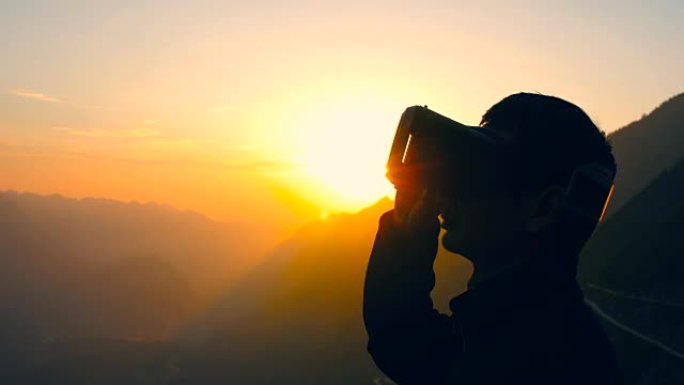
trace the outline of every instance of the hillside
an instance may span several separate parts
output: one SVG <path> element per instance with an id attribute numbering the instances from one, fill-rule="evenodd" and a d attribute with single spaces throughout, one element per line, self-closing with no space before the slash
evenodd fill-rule
<path id="1" fill-rule="evenodd" d="M 363 279 L 379 216 L 391 207 L 392 201 L 385 199 L 354 215 L 339 215 L 306 227 L 285 243 L 266 259 L 269 263 L 256 270 L 180 338 L 179 375 L 176 381 L 183 384 L 198 381 L 205 384 L 220 383 L 227 380 L 251 384 L 279 383 L 284 384 L 329 384 L 370 383 L 383 377 L 365 351 L 366 337 L 361 314 Z M 446 310 L 447 300 L 463 290 L 471 267 L 461 258 L 441 250 L 436 265 L 439 284 L 434 296 L 437 304 Z"/>
<path id="2" fill-rule="evenodd" d="M 616 350 L 627 384 L 673 384 L 684 383 L 684 372 L 681 368 L 684 346 L 684 288 L 682 281 L 684 274 L 684 244 L 681 233 L 684 223 L 684 104 L 684 93 L 669 99 L 649 114 L 609 136 L 618 166 L 615 193 L 605 221 L 600 226 L 582 252 L 579 275 L 588 300 L 599 312 Z"/>
<path id="3" fill-rule="evenodd" d="M 230 382 L 250 384 L 306 384 L 325 383 L 329 384 L 368 383 L 379 374 L 365 353 L 363 326 L 361 322 L 361 298 L 364 268 L 374 235 L 372 231 L 378 216 L 390 205 L 387 200 L 357 214 L 334 216 L 304 228 L 265 259 L 266 263 L 251 274 L 191 328 L 181 341 L 179 363 L 180 373 L 176 381 L 183 384 L 196 382 L 206 384 Z"/>
<path id="4" fill-rule="evenodd" d="M 613 342 L 629 383 L 675 384 L 684 382 L 684 372 L 681 365 L 682 357 L 672 352 L 684 352 L 684 278 L 684 239 L 682 233 L 684 220 L 684 160 L 662 174 L 642 192 L 638 194 L 599 228 L 583 253 L 580 274 L 588 299 L 616 320 L 605 325 Z M 625 325 L 644 336 L 625 330 L 618 325 Z"/>
<path id="5" fill-rule="evenodd" d="M 15 323 L 21 318 L 25 328 L 34 328 L 28 335 L 38 339 L 71 338 L 165 338 L 180 326 L 181 322 L 208 303 L 229 284 L 248 271 L 268 244 L 257 230 L 246 225 L 217 223 L 199 215 L 153 204 L 126 203 L 97 199 L 74 200 L 61 197 L 3 192 L 0 196 L 0 313 L 0 322 Z"/>
<path id="6" fill-rule="evenodd" d="M 684 157 L 684 92 L 667 100 L 649 114 L 645 114 L 641 119 L 628 125 L 609 135 L 609 139 L 613 146 L 613 150 L 618 166 L 618 172 L 615 183 L 616 187 L 612 202 L 607 213 L 609 216 L 615 213 L 633 197 L 649 184 L 666 169 L 673 167 Z"/>
<path id="7" fill-rule="evenodd" d="M 674 168 L 665 171 L 644 190 L 638 194 L 617 213 L 606 221 L 596 232 L 583 252 L 581 275 L 586 282 L 601 282 L 621 291 L 630 290 L 658 297 L 668 297 L 673 300 L 684 303 L 684 286 L 681 281 L 684 276 L 684 238 L 680 237 L 684 225 L 684 161 L 680 161 Z"/>

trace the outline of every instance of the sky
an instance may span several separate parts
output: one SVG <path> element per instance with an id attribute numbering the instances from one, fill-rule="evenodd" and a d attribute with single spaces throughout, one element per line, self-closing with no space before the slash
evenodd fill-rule
<path id="1" fill-rule="evenodd" d="M 417 2 L 358 0 L 339 2 L 307 1 L 62 1 L 0 1 L 0 48 L 4 54 L 0 69 L 0 188 L 75 197 L 95 196 L 123 200 L 154 201 L 200 212 L 218 220 L 294 225 L 337 212 L 358 210 L 393 190 L 383 176 L 388 149 L 402 110 L 418 103 L 466 124 L 477 124 L 484 110 L 510 93 L 526 91 L 558 95 L 583 107 L 603 130 L 610 132 L 646 114 L 666 99 L 684 91 L 684 1 L 427 1 Z"/>

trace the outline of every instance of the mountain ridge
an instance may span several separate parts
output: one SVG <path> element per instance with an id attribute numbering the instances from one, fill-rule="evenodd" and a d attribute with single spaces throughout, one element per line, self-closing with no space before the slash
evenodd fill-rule
<path id="1" fill-rule="evenodd" d="M 615 181 L 615 192 L 611 203 L 606 214 L 610 216 L 616 212 L 634 196 L 651 182 L 664 170 L 672 167 L 684 157 L 684 92 L 670 98 L 637 121 L 631 123 L 607 136 L 612 146 L 618 169 Z"/>

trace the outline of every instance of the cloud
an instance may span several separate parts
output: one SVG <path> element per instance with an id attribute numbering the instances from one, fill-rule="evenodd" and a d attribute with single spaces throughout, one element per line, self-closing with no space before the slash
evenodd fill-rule
<path id="1" fill-rule="evenodd" d="M 213 140 L 184 138 L 172 138 L 164 137 L 157 135 L 159 136 L 148 136 L 149 140 L 141 141 L 137 146 L 145 146 L 146 148 L 163 149 L 197 149 L 203 151 L 216 146 L 216 144 Z"/>
<path id="2" fill-rule="evenodd" d="M 228 166 L 229 168 L 247 171 L 263 173 L 287 173 L 297 171 L 301 169 L 302 165 L 297 163 L 280 160 L 262 159 L 253 159 L 246 161 L 232 164 Z"/>
<path id="3" fill-rule="evenodd" d="M 0 155 L 25 156 L 30 156 L 39 155 L 43 152 L 37 148 L 33 146 L 22 145 L 14 143 L 0 141 Z"/>
<path id="4" fill-rule="evenodd" d="M 147 151 L 139 153 L 123 152 L 118 151 L 106 153 L 95 151 L 87 146 L 73 146 L 65 147 L 24 145 L 22 144 L 0 141 L 0 157 L 33 158 L 53 159 L 55 158 L 72 159 L 80 161 L 88 161 L 124 163 L 137 166 L 188 167 L 195 167 L 217 169 L 229 172 L 252 173 L 264 175 L 289 175 L 302 171 L 303 165 L 299 163 L 281 160 L 258 158 L 225 160 L 214 157 L 203 158 L 196 156 L 186 156 L 181 153 L 159 153 L 155 151 Z M 191 140 L 163 141 L 168 146 L 176 146 L 199 145 L 206 141 Z M 158 139 L 151 139 L 154 143 Z"/>
<path id="5" fill-rule="evenodd" d="M 225 146 L 225 150 L 230 151 L 246 152 L 250 152 L 256 150 L 256 146 L 251 144 L 233 144 L 235 145 L 231 145 Z"/>
<path id="6" fill-rule="evenodd" d="M 30 99 L 53 103 L 61 103 L 62 100 L 48 95 L 40 92 L 24 89 L 16 89 L 14 90 L 10 90 L 9 93 L 16 96 Z"/>
<path id="7" fill-rule="evenodd" d="M 0 156 L 4 156 L 18 158 L 47 158 L 57 156 L 69 156 L 82 155 L 70 148 L 57 148 L 43 145 L 27 144 L 12 142 L 6 142 L 0 141 Z"/>
<path id="8" fill-rule="evenodd" d="M 205 110 L 208 112 L 222 112 L 235 110 L 237 107 L 233 105 L 223 105 L 225 106 L 220 106 L 210 107 Z"/>
<path id="9" fill-rule="evenodd" d="M 107 129 L 83 129 L 61 126 L 56 126 L 51 128 L 55 131 L 71 135 L 95 138 L 119 138 L 123 139 L 132 138 L 148 138 L 157 137 L 161 135 L 160 131 L 150 128 L 139 128 L 115 130 Z"/>

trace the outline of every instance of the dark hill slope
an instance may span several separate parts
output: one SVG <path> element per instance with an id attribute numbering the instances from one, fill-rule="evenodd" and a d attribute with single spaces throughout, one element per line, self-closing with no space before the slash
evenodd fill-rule
<path id="1" fill-rule="evenodd" d="M 224 299 L 194 324 L 180 340 L 179 374 L 176 383 L 183 384 L 197 382 L 207 384 L 228 382 L 256 384 L 348 384 L 385 383 L 366 351 L 366 337 L 362 317 L 362 294 L 365 271 L 380 215 L 392 207 L 392 201 L 385 199 L 354 215 L 340 215 L 308 226 L 282 245 L 240 284 L 227 293 Z M 445 308 L 449 298 L 464 290 L 471 266 L 461 258 L 441 250 L 436 263 L 438 286 L 433 295 L 438 306 Z"/>
<path id="2" fill-rule="evenodd" d="M 608 212 L 608 216 L 614 214 L 634 196 L 647 186 L 654 179 L 666 169 L 675 166 L 684 156 L 684 93 L 673 97 L 642 118 L 609 135 L 618 166 L 618 172 L 616 180 L 616 188 L 612 203 Z"/>
<path id="3" fill-rule="evenodd" d="M 580 274 L 588 300 L 614 319 L 603 317 L 606 329 L 613 343 L 628 384 L 675 384 L 684 383 L 684 370 L 681 366 L 684 348 L 684 160 L 657 177 L 650 186 L 636 196 L 599 228 L 583 252 Z"/>
<path id="4" fill-rule="evenodd" d="M 581 277 L 584 281 L 601 283 L 617 289 L 633 291 L 654 296 L 667 296 L 684 303 L 684 161 L 680 161 L 674 168 L 666 171 L 656 178 L 650 186 L 636 196 L 618 212 L 599 227 L 585 248 L 582 256 Z"/>
<path id="5" fill-rule="evenodd" d="M 43 196 L 0 191 L 0 326 L 16 324 L 19 319 L 34 332 L 24 334 L 38 338 L 160 338 L 166 336 L 196 309 L 202 307 L 239 276 L 247 271 L 264 246 L 257 230 L 244 225 L 218 223 L 195 213 L 179 211 L 165 205 L 128 203 L 100 199 L 70 199 L 59 196 Z"/>

